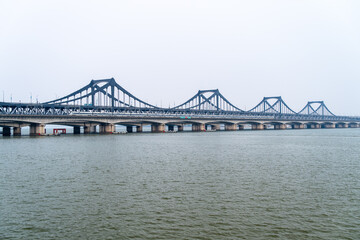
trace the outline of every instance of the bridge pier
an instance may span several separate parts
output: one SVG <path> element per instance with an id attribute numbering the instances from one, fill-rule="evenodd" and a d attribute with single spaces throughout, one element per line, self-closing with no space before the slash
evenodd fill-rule
<path id="1" fill-rule="evenodd" d="M 37 136 L 45 134 L 45 125 L 43 124 L 31 124 L 30 127 L 30 136 Z"/>
<path id="2" fill-rule="evenodd" d="M 84 134 L 91 134 L 96 133 L 96 126 L 89 125 L 85 125 L 84 128 Z"/>
<path id="3" fill-rule="evenodd" d="M 307 128 L 310 129 L 320 129 L 321 127 L 321 125 L 317 123 L 309 123 L 308 125 L 307 123 Z"/>
<path id="4" fill-rule="evenodd" d="M 115 125 L 113 124 L 101 124 L 99 127 L 99 133 L 102 134 L 111 134 L 113 133 L 115 129 Z"/>
<path id="5" fill-rule="evenodd" d="M 140 126 L 136 126 L 136 132 L 142 132 L 143 130 L 143 128 L 142 123 Z"/>
<path id="6" fill-rule="evenodd" d="M 13 135 L 16 136 L 21 136 L 21 127 L 13 127 Z"/>
<path id="7" fill-rule="evenodd" d="M 220 124 L 212 124 L 211 126 L 211 130 L 215 131 L 219 131 L 220 129 Z"/>
<path id="8" fill-rule="evenodd" d="M 74 126 L 73 130 L 73 134 L 80 134 L 81 130 L 80 132 L 80 126 Z"/>
<path id="9" fill-rule="evenodd" d="M 336 128 L 348 128 L 348 124 L 344 123 L 338 123 L 337 125 L 336 123 Z"/>
<path id="10" fill-rule="evenodd" d="M 11 135 L 11 131 L 10 127 L 3 127 L 3 136 L 10 136 Z"/>
<path id="11" fill-rule="evenodd" d="M 192 131 L 195 132 L 205 131 L 205 124 L 199 123 L 195 123 L 197 124 L 192 124 Z"/>
<path id="12" fill-rule="evenodd" d="M 126 129 L 127 133 L 133 133 L 133 126 L 126 126 Z"/>
<path id="13" fill-rule="evenodd" d="M 225 124 L 225 131 L 234 131 L 238 130 L 237 124 Z"/>
<path id="14" fill-rule="evenodd" d="M 286 124 L 284 124 L 280 123 L 282 124 L 275 124 L 274 127 L 275 130 L 283 130 L 287 129 L 287 128 Z"/>
<path id="15" fill-rule="evenodd" d="M 327 123 L 323 125 L 322 124 L 322 128 L 335 128 L 335 124 L 333 123 Z"/>
<path id="16" fill-rule="evenodd" d="M 264 130 L 265 129 L 264 124 L 252 124 L 252 130 Z"/>
<path id="17" fill-rule="evenodd" d="M 166 132 L 165 131 L 165 124 L 152 124 L 151 127 L 151 132 L 158 133 Z"/>
<path id="18" fill-rule="evenodd" d="M 179 132 L 182 132 L 184 127 L 183 124 L 182 125 L 178 125 L 177 127 Z"/>
<path id="19" fill-rule="evenodd" d="M 293 124 L 291 125 L 292 129 L 303 129 L 304 128 L 304 124 Z"/>

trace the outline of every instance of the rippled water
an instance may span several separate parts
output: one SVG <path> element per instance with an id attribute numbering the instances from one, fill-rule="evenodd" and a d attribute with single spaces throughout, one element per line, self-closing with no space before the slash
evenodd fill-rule
<path id="1" fill-rule="evenodd" d="M 12 138 L 0 137 L 0 239 L 360 239 L 360 129 L 322 129 L 318 130 L 252 131 L 193 133 L 107 135 L 74 135 L 33 138 L 28 137 Z"/>

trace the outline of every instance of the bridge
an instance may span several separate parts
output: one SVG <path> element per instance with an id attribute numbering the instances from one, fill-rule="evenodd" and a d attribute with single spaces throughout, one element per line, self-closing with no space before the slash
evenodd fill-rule
<path id="1" fill-rule="evenodd" d="M 343 128 L 360 128 L 360 117 L 338 116 L 332 113 L 323 101 L 309 101 L 300 111 L 296 112 L 287 105 L 281 96 L 271 97 L 265 97 L 254 107 L 247 111 L 241 109 L 232 103 L 220 93 L 219 89 L 205 90 L 200 90 L 188 100 L 178 106 L 166 108 L 159 107 L 141 100 L 126 90 L 116 82 L 114 78 L 109 79 L 93 80 L 88 84 L 75 92 L 51 101 L 40 103 L 24 103 L 0 102 L 0 125 L 3 129 L 3 135 L 8 137 L 12 133 L 16 136 L 21 135 L 21 128 L 30 126 L 30 135 L 45 135 L 45 125 L 53 124 L 70 126 L 74 128 L 74 134 L 85 133 L 114 133 L 116 124 L 126 126 L 127 132 L 142 132 L 143 126 L 151 125 L 151 132 L 183 131 L 185 125 L 191 126 L 192 131 L 215 131 L 221 128 L 227 131 L 234 131 L 249 128 L 255 130 L 273 129 L 277 130 L 290 128 L 294 129 Z"/>

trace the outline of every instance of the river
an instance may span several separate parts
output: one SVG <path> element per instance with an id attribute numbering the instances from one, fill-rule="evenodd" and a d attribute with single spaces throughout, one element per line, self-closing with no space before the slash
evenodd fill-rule
<path id="1" fill-rule="evenodd" d="M 269 130 L 261 131 L 160 133 L 139 133 L 119 135 L 68 135 L 45 137 L 0 137 L 0 239 L 327 239 L 360 239 L 360 129 L 317 129 L 313 130 Z"/>

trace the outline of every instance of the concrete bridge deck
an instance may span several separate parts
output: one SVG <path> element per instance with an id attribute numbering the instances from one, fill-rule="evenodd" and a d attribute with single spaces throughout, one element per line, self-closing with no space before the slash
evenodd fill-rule
<path id="1" fill-rule="evenodd" d="M 360 120 L 334 120 L 318 119 L 314 117 L 306 119 L 295 116 L 291 118 L 287 117 L 280 117 L 275 115 L 272 117 L 262 118 L 247 116 L 195 116 L 191 117 L 175 116 L 151 116 L 135 115 L 131 116 L 111 115 L 73 115 L 59 115 L 52 116 L 40 115 L 0 115 L 0 125 L 3 129 L 3 136 L 10 136 L 12 132 L 16 136 L 21 135 L 21 128 L 26 127 L 30 127 L 30 135 L 34 136 L 39 135 L 44 135 L 46 125 L 59 125 L 70 126 L 74 128 L 74 134 L 80 134 L 82 131 L 85 134 L 96 133 L 97 131 L 102 134 L 107 134 L 114 133 L 116 125 L 126 126 L 127 132 L 133 132 L 134 127 L 136 127 L 136 132 L 142 132 L 144 126 L 151 125 L 151 132 L 159 133 L 167 131 L 184 131 L 184 125 L 192 125 L 192 131 L 220 130 L 222 124 L 225 131 L 233 131 L 242 130 L 248 127 L 253 130 L 276 129 L 274 130 L 295 129 L 345 128 L 356 128 L 360 127 Z"/>

